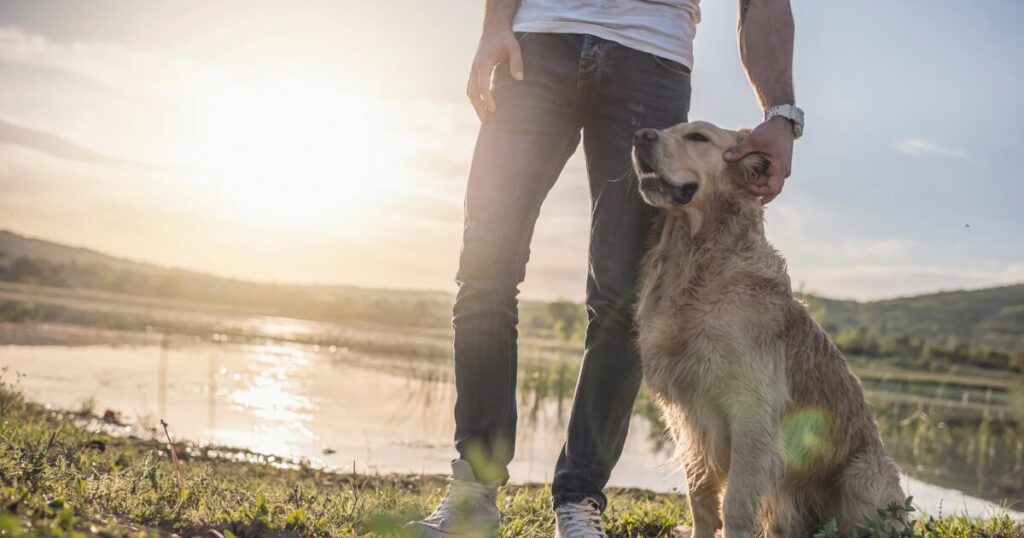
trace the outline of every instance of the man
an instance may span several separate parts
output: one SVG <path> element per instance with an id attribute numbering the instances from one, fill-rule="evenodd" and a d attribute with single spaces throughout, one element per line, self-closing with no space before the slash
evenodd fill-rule
<path id="1" fill-rule="evenodd" d="M 631 142 L 638 128 L 664 128 L 687 120 L 693 40 L 700 15 L 697 0 L 487 0 L 483 30 L 466 91 L 482 123 L 467 186 L 464 239 L 457 279 L 459 287 L 453 314 L 455 375 L 457 393 L 455 445 L 459 453 L 445 498 L 430 516 L 405 527 L 416 535 L 432 537 L 486 536 L 496 532 L 499 516 L 495 501 L 497 488 L 507 482 L 516 429 L 517 293 L 525 274 L 531 235 L 543 199 L 582 138 L 593 202 L 586 304 L 589 315 L 584 356 L 565 443 L 558 460 L 552 488 L 559 537 L 605 537 L 601 517 L 608 499 L 601 493 L 622 450 L 634 401 L 641 382 L 641 365 L 633 345 L 632 308 L 633 288 L 653 214 L 629 179 Z M 756 151 L 771 162 L 766 174 L 750 188 L 766 203 L 778 195 L 790 171 L 793 140 L 802 130 L 802 114 L 795 107 L 792 79 L 793 21 L 789 0 L 740 0 L 739 19 L 740 57 L 767 118 L 739 145 L 722 156 L 733 161 Z"/>

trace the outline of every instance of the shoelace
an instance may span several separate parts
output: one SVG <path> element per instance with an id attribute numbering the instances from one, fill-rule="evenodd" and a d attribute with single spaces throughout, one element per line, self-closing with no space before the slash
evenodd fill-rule
<path id="1" fill-rule="evenodd" d="M 565 537 L 569 538 L 608 538 L 604 530 L 600 510 L 592 502 L 585 501 L 578 503 L 567 503 L 560 506 L 555 510 Z"/>
<path id="2" fill-rule="evenodd" d="M 482 484 L 471 481 L 465 481 L 449 478 L 445 496 L 435 510 L 427 517 L 425 521 L 437 521 L 448 520 L 460 510 L 465 510 L 466 505 L 486 496 L 493 490 Z"/>

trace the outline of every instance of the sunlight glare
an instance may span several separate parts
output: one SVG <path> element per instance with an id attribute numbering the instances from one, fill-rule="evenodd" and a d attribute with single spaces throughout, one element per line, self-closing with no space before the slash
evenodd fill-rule
<path id="1" fill-rule="evenodd" d="M 339 81 L 281 73 L 252 80 L 213 78 L 197 83 L 189 98 L 195 125 L 183 156 L 197 181 L 211 191 L 231 216 L 285 228 L 307 228 L 353 222 L 365 216 L 389 191 L 401 187 L 400 155 L 406 143 L 387 126 L 385 103 Z"/>

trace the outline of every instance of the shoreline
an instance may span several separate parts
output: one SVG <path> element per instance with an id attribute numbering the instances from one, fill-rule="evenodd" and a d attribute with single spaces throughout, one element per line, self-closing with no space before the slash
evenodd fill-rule
<path id="1" fill-rule="evenodd" d="M 174 440 L 181 467 L 173 465 L 166 442 L 111 434 L 125 429 L 114 417 L 51 409 L 27 400 L 4 380 L 0 382 L 0 484 L 0 528 L 15 536 L 88 534 L 102 536 L 215 536 L 211 530 L 224 537 L 269 536 L 398 536 L 402 522 L 425 515 L 443 492 L 444 477 L 437 475 L 372 475 L 338 472 L 243 449 L 200 445 L 184 440 Z M 689 520 L 683 495 L 657 493 L 647 490 L 610 488 L 607 524 L 613 536 L 667 536 L 672 526 Z M 505 488 L 498 499 L 503 515 L 502 536 L 551 536 L 550 490 L 547 485 L 515 484 Z M 1004 515 L 982 520 L 953 515 L 931 520 L 919 515 L 915 525 L 925 537 L 959 536 L 955 529 L 970 528 L 984 535 L 1024 538 L 1024 524 Z"/>

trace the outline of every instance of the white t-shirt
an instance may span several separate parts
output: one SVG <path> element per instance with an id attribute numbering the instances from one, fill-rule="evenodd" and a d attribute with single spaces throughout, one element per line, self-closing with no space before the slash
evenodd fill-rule
<path id="1" fill-rule="evenodd" d="M 700 17 L 699 0 L 521 0 L 513 24 L 513 31 L 523 32 L 591 34 L 632 48 L 676 61 L 688 67 L 693 67 L 693 42 Z"/>

